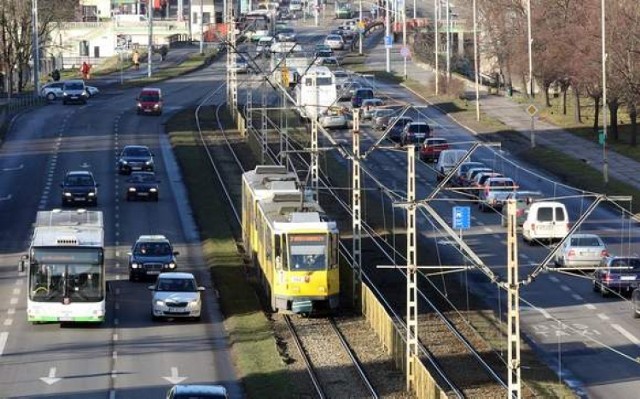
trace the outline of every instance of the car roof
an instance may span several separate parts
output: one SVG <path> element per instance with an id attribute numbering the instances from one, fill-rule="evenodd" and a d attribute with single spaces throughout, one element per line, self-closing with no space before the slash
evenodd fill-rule
<path id="1" fill-rule="evenodd" d="M 126 145 L 123 150 L 126 149 L 131 149 L 138 148 L 150 150 L 149 149 L 147 146 L 139 145 Z"/>
<path id="2" fill-rule="evenodd" d="M 600 239 L 600 238 L 597 234 L 587 233 L 576 233 L 569 236 L 572 238 L 596 238 Z"/>
<path id="3" fill-rule="evenodd" d="M 182 272 L 163 272 L 165 273 L 161 273 L 158 275 L 158 279 L 164 278 L 185 279 L 195 279 L 194 275 L 192 273 Z"/>
<path id="4" fill-rule="evenodd" d="M 420 125 L 429 125 L 425 122 L 417 121 L 413 121 L 408 124 L 409 125 L 413 125 L 411 126 Z"/>
<path id="5" fill-rule="evenodd" d="M 446 138 L 438 137 L 429 137 L 424 140 L 424 143 L 436 142 L 441 143 L 448 143 L 448 141 Z"/>
<path id="6" fill-rule="evenodd" d="M 136 241 L 137 242 L 143 241 L 146 242 L 168 242 L 169 240 L 163 235 L 140 235 Z"/>
<path id="7" fill-rule="evenodd" d="M 70 171 L 66 173 L 66 176 L 89 176 L 93 177 L 93 174 L 89 171 Z"/>

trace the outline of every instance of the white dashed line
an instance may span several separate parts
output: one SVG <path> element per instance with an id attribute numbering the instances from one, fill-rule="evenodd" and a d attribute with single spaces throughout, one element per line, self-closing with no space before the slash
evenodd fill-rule
<path id="1" fill-rule="evenodd" d="M 588 303 L 589 304 L 585 304 L 585 308 L 586 307 L 591 310 L 595 310 L 597 309 L 595 305 Z"/>
<path id="2" fill-rule="evenodd" d="M 9 318 L 7 319 L 5 319 L 5 321 L 3 323 L 4 326 L 11 326 L 13 323 L 13 319 Z"/>
<path id="3" fill-rule="evenodd" d="M 572 291 L 571 290 L 571 288 L 565 285 L 562 285 L 560 286 L 561 290 L 562 290 L 566 292 Z"/>
<path id="4" fill-rule="evenodd" d="M 550 276 L 549 278 L 552 282 L 557 283 L 561 282 L 560 281 L 557 277 L 553 276 Z"/>
<path id="5" fill-rule="evenodd" d="M 118 355 L 117 356 L 117 351 L 113 351 L 112 356 L 113 359 L 116 360 Z"/>
<path id="6" fill-rule="evenodd" d="M 4 349 L 6 345 L 9 333 L 7 332 L 1 332 L 0 335 L 0 356 L 2 356 Z"/>
<path id="7" fill-rule="evenodd" d="M 10 304 L 14 305 L 18 303 L 18 298 L 11 298 L 10 300 Z"/>
<path id="8" fill-rule="evenodd" d="M 115 326 L 119 325 L 119 319 L 115 318 L 114 321 L 114 325 L 117 325 Z"/>
<path id="9" fill-rule="evenodd" d="M 583 297 L 578 294 L 572 294 L 572 297 L 578 301 L 582 301 L 583 299 Z"/>
<path id="10" fill-rule="evenodd" d="M 546 319 L 552 319 L 552 316 L 545 310 L 541 308 L 537 308 L 536 310 L 542 314 Z"/>
<path id="11" fill-rule="evenodd" d="M 19 279 L 15 281 L 15 285 L 19 286 L 23 285 L 24 281 L 21 279 Z"/>
<path id="12" fill-rule="evenodd" d="M 617 324 L 612 324 L 611 326 L 621 334 L 635 345 L 640 346 L 640 340 L 621 326 Z"/>
<path id="13" fill-rule="evenodd" d="M 610 319 L 606 314 L 600 313 L 596 315 L 600 318 L 600 319 L 605 321 Z"/>
<path id="14" fill-rule="evenodd" d="M 11 315 L 15 314 L 16 310 L 15 308 L 10 308 L 7 310 L 7 314 Z"/>
<path id="15" fill-rule="evenodd" d="M 13 291 L 13 295 L 20 295 L 21 291 L 21 288 L 14 288 Z"/>
<path id="16" fill-rule="evenodd" d="M 118 341 L 118 334 L 113 334 L 113 341 Z"/>
<path id="17" fill-rule="evenodd" d="M 116 398 L 116 394 L 115 390 L 110 390 L 109 395 L 109 399 L 114 399 Z"/>

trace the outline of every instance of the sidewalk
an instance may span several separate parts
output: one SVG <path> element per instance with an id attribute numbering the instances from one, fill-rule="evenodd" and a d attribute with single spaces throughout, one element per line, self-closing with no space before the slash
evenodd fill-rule
<path id="1" fill-rule="evenodd" d="M 536 117 L 534 122 L 536 143 L 563 153 L 570 157 L 580 160 L 597 170 L 602 170 L 603 164 L 603 151 L 602 146 L 594 142 L 581 138 Z M 531 118 L 526 111 L 527 104 L 520 104 L 508 97 L 488 94 L 485 87 L 480 91 L 480 109 L 489 116 L 500 121 L 514 130 L 519 132 L 528 139 L 530 135 Z M 610 177 L 640 189 L 640 176 L 637 172 L 640 168 L 640 162 L 636 161 L 618 153 L 607 149 L 607 154 Z M 421 63 L 407 60 L 407 74 L 412 80 L 426 84 L 433 79 L 433 72 L 430 66 Z M 385 48 L 382 42 L 368 50 L 365 62 L 375 70 L 385 70 L 386 66 Z M 391 54 L 391 69 L 397 76 L 403 76 L 403 60 L 400 54 L 400 45 L 394 44 Z M 475 90 L 471 96 L 475 99 Z"/>

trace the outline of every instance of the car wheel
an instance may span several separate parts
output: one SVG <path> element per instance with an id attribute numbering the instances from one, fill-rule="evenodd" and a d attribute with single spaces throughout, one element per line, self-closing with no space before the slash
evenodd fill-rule
<path id="1" fill-rule="evenodd" d="M 67 105 L 69 103 L 65 100 L 63 100 L 63 105 Z"/>
<path id="2" fill-rule="evenodd" d="M 194 317 L 191 319 L 195 322 L 199 322 L 201 320 L 201 316 L 196 316 L 198 317 Z"/>
<path id="3" fill-rule="evenodd" d="M 593 293 L 594 292 L 598 292 L 599 290 L 598 284 L 597 283 L 595 279 L 594 280 L 592 286 Z"/>
<path id="4" fill-rule="evenodd" d="M 640 318 L 640 313 L 639 315 L 638 310 L 635 305 L 632 305 L 633 317 L 635 319 L 636 319 Z"/>
<path id="5" fill-rule="evenodd" d="M 48 93 L 46 96 L 47 100 L 51 102 L 55 100 L 56 99 L 56 95 L 53 93 Z"/>
<path id="6" fill-rule="evenodd" d="M 155 322 L 160 321 L 160 318 L 159 317 L 154 315 L 153 313 L 151 316 L 151 320 Z"/>
<path id="7" fill-rule="evenodd" d="M 135 276 L 131 273 L 129 275 L 129 281 L 134 282 L 132 281 L 136 281 L 136 280 Z"/>
<path id="8" fill-rule="evenodd" d="M 605 297 L 609 296 L 610 293 L 608 289 L 602 284 L 600 284 L 600 292 L 602 297 Z"/>
<path id="9" fill-rule="evenodd" d="M 157 195 L 153 197 L 152 196 L 152 200 L 155 202 L 158 202 L 159 200 L 159 196 Z"/>

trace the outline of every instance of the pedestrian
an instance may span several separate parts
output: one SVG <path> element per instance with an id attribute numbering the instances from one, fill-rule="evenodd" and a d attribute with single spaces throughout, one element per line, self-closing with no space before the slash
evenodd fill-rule
<path id="1" fill-rule="evenodd" d="M 87 61 L 83 62 L 81 67 L 80 69 L 83 79 L 88 79 L 89 70 L 89 66 L 87 62 L 85 62 Z"/>
<path id="2" fill-rule="evenodd" d="M 58 69 L 54 69 L 51 73 L 51 77 L 55 82 L 59 81 L 61 76 L 60 75 L 60 71 Z"/>
<path id="3" fill-rule="evenodd" d="M 159 50 L 161 58 L 161 61 L 164 61 L 166 58 L 168 51 L 168 46 L 166 45 L 162 45 L 164 46 L 161 46 L 160 50 Z"/>
<path id="4" fill-rule="evenodd" d="M 137 50 L 135 50 L 132 55 L 132 61 L 136 70 L 139 70 L 139 54 Z"/>

